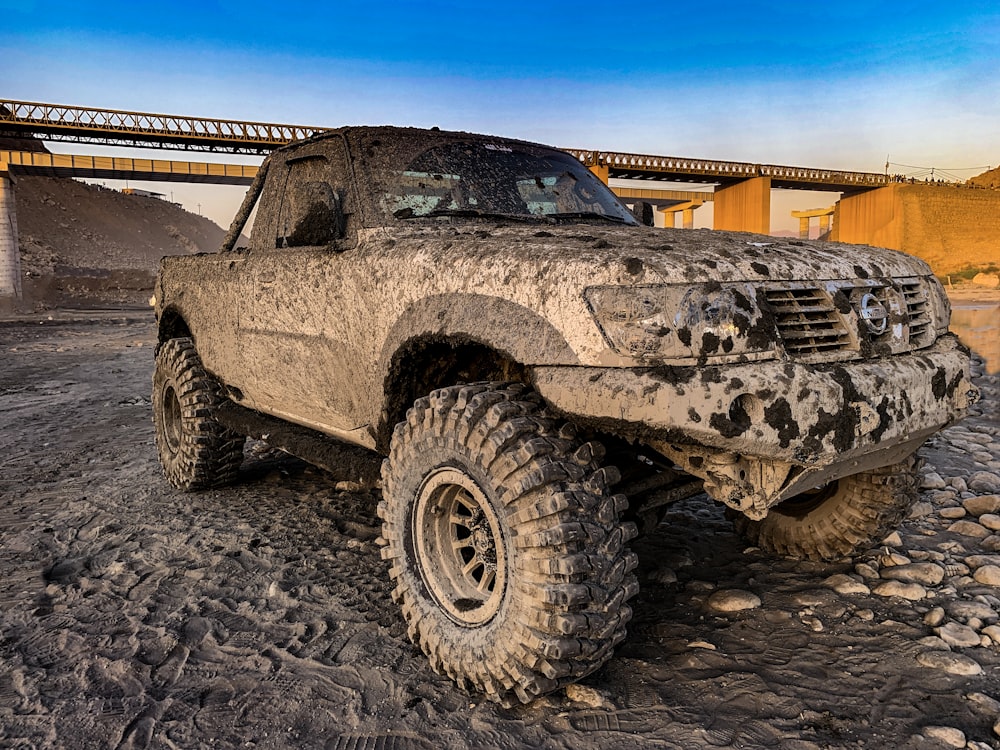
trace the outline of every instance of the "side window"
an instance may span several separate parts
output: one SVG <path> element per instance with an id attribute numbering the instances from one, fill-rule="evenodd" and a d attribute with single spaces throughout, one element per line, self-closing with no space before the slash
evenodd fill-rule
<path id="1" fill-rule="evenodd" d="M 330 164 L 324 155 L 309 155 L 287 161 L 287 169 L 277 221 L 275 247 L 286 247 L 328 245 L 343 236 L 343 216 L 341 198 L 330 181 Z"/>

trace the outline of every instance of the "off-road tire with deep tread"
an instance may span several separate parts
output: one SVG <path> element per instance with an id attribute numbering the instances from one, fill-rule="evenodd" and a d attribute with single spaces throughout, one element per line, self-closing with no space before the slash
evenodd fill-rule
<path id="1" fill-rule="evenodd" d="M 506 706 L 529 702 L 595 671 L 610 658 L 614 647 L 624 639 L 632 611 L 626 602 L 639 590 L 633 571 L 637 562 L 627 543 L 637 534 L 634 525 L 619 520 L 628 500 L 608 491 L 618 478 L 617 469 L 599 466 L 605 452 L 599 443 L 578 441 L 574 427 L 550 415 L 538 395 L 519 383 L 481 383 L 440 389 L 417 401 L 394 431 L 388 457 L 383 463 L 383 498 L 377 509 L 383 522 L 382 555 L 390 564 L 394 600 L 400 605 L 411 640 L 423 650 L 436 672 L 449 676 L 466 690 L 477 691 Z M 439 560 L 419 551 L 415 519 L 428 478 L 456 470 L 473 483 L 499 528 L 498 557 L 505 557 L 505 583 L 494 615 L 480 623 L 457 622 L 432 594 L 425 566 L 439 566 Z"/>
<path id="2" fill-rule="evenodd" d="M 902 521 L 918 494 L 917 460 L 914 455 L 899 463 L 839 479 L 821 502 L 811 503 L 807 500 L 797 499 L 777 505 L 761 521 L 753 521 L 738 513 L 731 514 L 737 531 L 749 542 L 772 554 L 817 560 L 835 560 L 868 548 L 882 539 Z"/>
<path id="3" fill-rule="evenodd" d="M 245 438 L 221 425 L 212 418 L 213 411 L 221 400 L 218 383 L 205 371 L 191 338 L 168 339 L 158 349 L 153 377 L 152 403 L 156 445 L 165 476 L 177 489 L 193 491 L 229 484 L 234 480 L 242 460 Z"/>

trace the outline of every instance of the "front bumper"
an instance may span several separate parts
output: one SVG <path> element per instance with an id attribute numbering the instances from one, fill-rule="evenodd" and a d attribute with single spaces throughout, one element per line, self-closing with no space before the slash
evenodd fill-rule
<path id="1" fill-rule="evenodd" d="M 803 490 L 846 475 L 902 459 L 933 432 L 962 417 L 979 395 L 969 376 L 969 354 L 950 333 L 924 350 L 874 360 L 812 365 L 785 360 L 721 366 L 639 369 L 572 367 L 543 367 L 535 369 L 535 388 L 555 409 L 582 423 L 642 440 L 674 459 L 693 454 L 694 463 L 681 463 L 682 468 L 706 479 L 706 488 L 713 492 L 705 460 L 724 455 L 722 463 L 737 464 L 727 472 L 758 496 L 745 499 L 730 486 L 718 498 L 739 509 L 756 508 L 760 511 Z M 758 464 L 768 469 L 759 479 L 745 469 Z"/>

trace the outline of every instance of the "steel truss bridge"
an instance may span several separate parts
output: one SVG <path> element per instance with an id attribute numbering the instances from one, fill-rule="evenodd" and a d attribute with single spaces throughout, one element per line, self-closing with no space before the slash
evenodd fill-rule
<path id="1" fill-rule="evenodd" d="M 329 129 L 321 127 L 193 117 L 0 99 L 0 135 L 21 136 L 39 136 L 47 140 L 137 147 L 247 154 L 265 154 L 291 141 L 306 138 Z M 847 192 L 871 189 L 888 184 L 889 179 L 885 174 L 820 169 L 591 150 L 565 149 L 604 177 L 665 182 L 686 182 L 730 184 L 758 177 L 770 178 L 772 187 Z"/>
<path id="2" fill-rule="evenodd" d="M 47 140 L 138 147 L 156 147 L 184 150 L 234 153 L 265 154 L 291 141 L 306 138 L 328 128 L 158 114 L 0 99 L 0 130 L 12 135 L 43 136 Z"/>

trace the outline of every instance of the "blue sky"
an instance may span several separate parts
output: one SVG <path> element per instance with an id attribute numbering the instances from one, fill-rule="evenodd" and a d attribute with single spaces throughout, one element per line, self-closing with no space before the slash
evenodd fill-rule
<path id="1" fill-rule="evenodd" d="M 680 3 L 513 2 L 489 4 L 438 0 L 423 2 L 264 3 L 209 0 L 197 3 L 0 1 L 0 97 L 158 112 L 322 125 L 392 123 L 491 132 L 568 146 L 797 165 L 882 171 L 886 162 L 951 170 L 965 178 L 1000 162 L 1000 2 L 953 2 L 752 3 L 723 0 L 698 6 Z"/>

